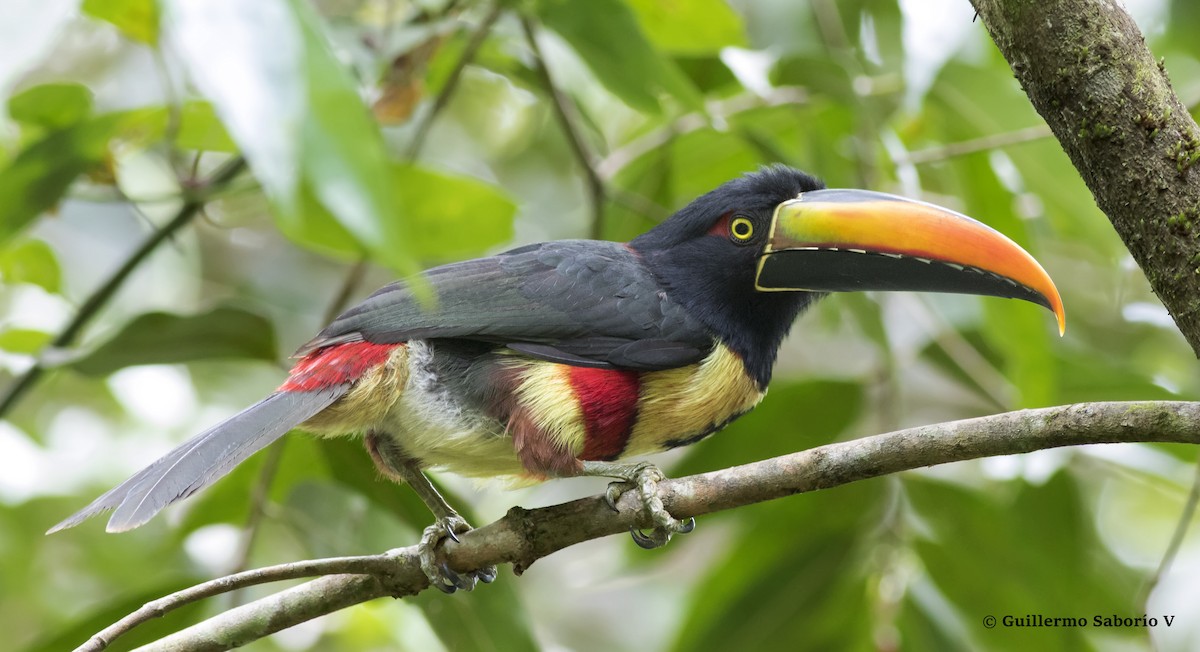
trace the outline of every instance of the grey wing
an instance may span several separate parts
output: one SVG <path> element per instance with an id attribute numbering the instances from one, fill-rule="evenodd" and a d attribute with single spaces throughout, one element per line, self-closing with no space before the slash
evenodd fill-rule
<path id="1" fill-rule="evenodd" d="M 452 264 L 428 270 L 423 276 L 437 301 L 428 306 L 421 304 L 408 283 L 401 281 L 384 287 L 343 314 L 298 352 L 299 356 L 326 345 L 359 340 L 384 343 L 430 338 L 453 338 L 479 340 L 501 344 L 534 357 L 581 366 L 614 367 L 648 370 L 678 367 L 698 361 L 711 350 L 713 339 L 704 327 L 664 294 L 655 278 L 632 251 L 618 243 L 580 240 L 548 242 L 524 247 L 492 257 Z"/>

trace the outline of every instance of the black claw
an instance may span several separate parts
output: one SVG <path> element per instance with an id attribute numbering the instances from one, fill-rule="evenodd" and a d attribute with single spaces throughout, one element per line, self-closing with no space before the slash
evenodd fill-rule
<path id="1" fill-rule="evenodd" d="M 475 572 L 475 575 L 478 580 L 486 584 L 492 583 L 497 578 L 497 570 L 495 566 L 489 566 L 480 569 Z"/>
<path id="2" fill-rule="evenodd" d="M 448 523 L 445 528 L 447 537 L 456 543 L 461 543 L 457 535 Z"/>
<path id="3" fill-rule="evenodd" d="M 650 536 L 635 528 L 630 528 L 631 537 L 638 546 L 644 549 L 651 550 L 662 546 L 664 542 L 655 537 Z"/>
<path id="4" fill-rule="evenodd" d="M 678 533 L 683 534 L 687 534 L 691 532 L 695 529 L 696 523 L 694 517 L 690 518 L 679 528 Z"/>
<path id="5" fill-rule="evenodd" d="M 453 593 L 455 588 L 469 591 L 473 588 L 473 584 L 451 569 L 444 560 L 440 565 L 440 569 L 444 577 L 451 585 L 451 590 L 447 593 Z"/>
<path id="6" fill-rule="evenodd" d="M 620 493 L 613 490 L 623 483 L 613 482 L 608 485 L 604 495 L 604 501 L 611 510 L 615 512 L 619 512 L 616 502 L 620 498 Z"/>

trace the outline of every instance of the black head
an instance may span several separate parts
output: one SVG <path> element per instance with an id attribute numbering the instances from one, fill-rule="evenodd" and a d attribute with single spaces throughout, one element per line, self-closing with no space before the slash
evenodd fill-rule
<path id="1" fill-rule="evenodd" d="M 744 360 L 748 371 L 763 385 L 768 381 L 778 347 L 797 314 L 826 292 L 903 290 L 984 295 L 1023 299 L 1045 306 L 1055 313 L 1061 334 L 1066 323 L 1061 300 L 1048 274 L 1030 255 L 1005 236 L 975 220 L 945 208 L 882 193 L 859 190 L 824 190 L 821 181 L 785 166 L 772 166 L 732 181 L 699 198 L 651 231 L 631 242 L 673 300 L 677 301 Z"/>
<path id="2" fill-rule="evenodd" d="M 778 348 L 798 313 L 822 294 L 805 292 L 757 292 L 755 286 L 757 262 L 766 242 L 775 210 L 782 203 L 825 186 L 819 179 L 783 165 L 773 165 L 735 179 L 696 199 L 655 228 L 633 240 L 629 246 L 640 253 L 672 299 L 680 303 L 736 353 L 742 356 L 748 371 L 764 387 L 769 380 Z"/>

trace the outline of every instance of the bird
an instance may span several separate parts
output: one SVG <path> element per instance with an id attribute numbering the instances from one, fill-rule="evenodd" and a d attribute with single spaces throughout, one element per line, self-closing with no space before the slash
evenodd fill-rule
<path id="1" fill-rule="evenodd" d="M 639 546 L 656 547 L 693 528 L 696 521 L 675 519 L 664 507 L 655 487 L 664 475 L 642 456 L 699 442 L 755 407 L 765 396 L 781 343 L 800 314 L 831 292 L 925 290 L 1029 300 L 1054 312 L 1061 336 L 1066 326 L 1062 299 L 1044 268 L 1020 246 L 987 225 L 947 208 L 875 191 L 827 188 L 820 179 L 779 163 L 746 173 L 705 194 L 632 241 L 562 240 L 525 245 L 495 255 L 431 268 L 413 278 L 386 285 L 336 318 L 296 352 L 294 368 L 274 393 L 180 445 L 50 530 L 63 530 L 112 509 L 106 530 L 119 533 L 143 525 L 162 509 L 208 486 L 294 428 L 323 436 L 362 435 L 368 453 L 383 476 L 412 487 L 435 517 L 417 545 L 421 567 L 433 586 L 449 593 L 495 579 L 494 567 L 461 574 L 447 567 L 440 545 L 471 529 L 424 475 L 427 469 L 443 469 L 468 477 L 514 476 L 535 481 L 586 475 L 613 478 L 605 497 L 611 507 L 624 491 L 637 491 L 652 530 L 630 530 Z"/>

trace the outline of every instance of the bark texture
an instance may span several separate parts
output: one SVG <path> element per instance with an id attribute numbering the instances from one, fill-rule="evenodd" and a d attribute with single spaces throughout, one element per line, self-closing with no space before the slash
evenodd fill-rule
<path id="1" fill-rule="evenodd" d="M 1136 24 L 1115 0 L 971 0 L 974 7 L 1033 104 L 1046 121 L 1167 309 L 1195 352 L 1200 357 L 1200 129 L 1173 90 L 1163 66 L 1148 49 Z"/>
<path id="2" fill-rule="evenodd" d="M 820 447 L 762 461 L 659 483 L 659 492 L 667 509 L 677 518 L 686 518 L 932 465 L 996 455 L 1016 454 L 1054 447 L 1116 442 L 1165 442 L 1200 443 L 1200 402 L 1116 402 L 1081 404 L 1022 411 L 918 427 Z M 86 641 L 76 652 L 99 652 L 135 626 L 202 598 L 267 580 L 333 573 L 220 614 L 139 649 L 143 652 L 219 651 L 232 649 L 285 628 L 358 603 L 382 597 L 405 598 L 430 588 L 421 571 L 415 545 L 374 556 L 300 562 L 213 581 L 157 600 Z M 651 525 L 640 509 L 635 492 L 626 492 L 617 503 L 619 511 L 611 510 L 600 495 L 537 509 L 512 508 L 504 518 L 461 535 L 461 543 L 446 542 L 444 550 L 450 566 L 460 572 L 509 562 L 518 574 L 542 557 L 582 542 Z"/>

